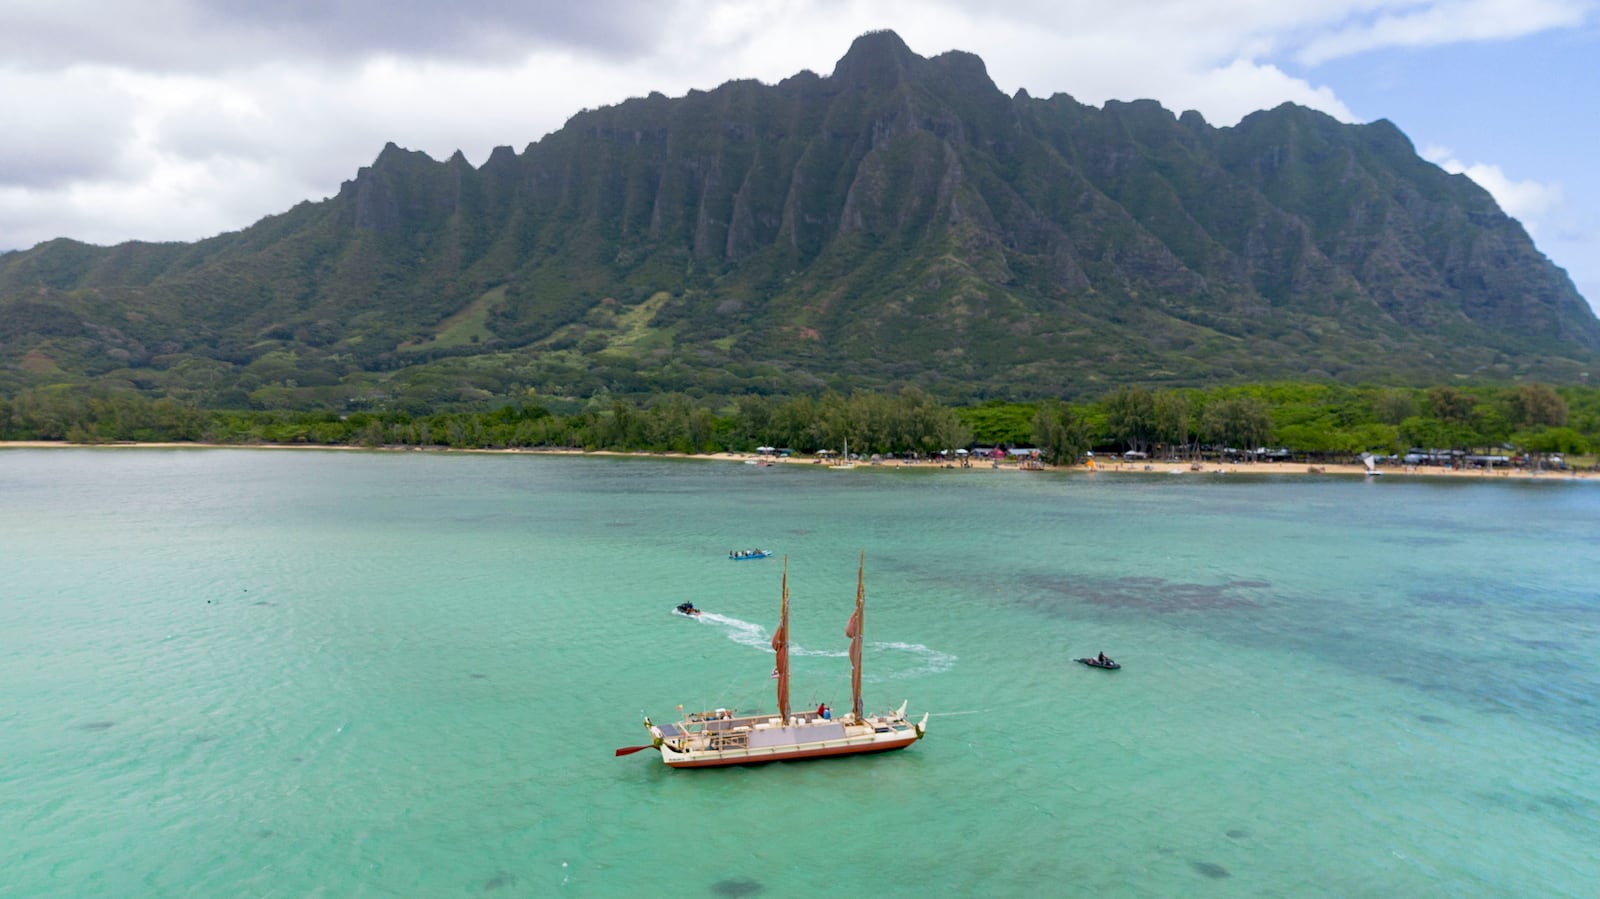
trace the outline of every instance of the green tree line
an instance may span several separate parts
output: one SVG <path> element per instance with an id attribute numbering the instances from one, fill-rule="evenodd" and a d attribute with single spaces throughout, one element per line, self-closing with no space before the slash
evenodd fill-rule
<path id="1" fill-rule="evenodd" d="M 384 447 L 545 448 L 689 453 L 750 452 L 765 444 L 807 454 L 849 446 L 855 452 L 929 455 L 974 445 L 1033 446 L 1052 464 L 1071 463 L 1092 450 L 1156 452 L 1187 459 L 1222 448 L 1282 447 L 1299 456 L 1326 460 L 1403 452 L 1409 448 L 1587 454 L 1600 446 L 1600 388 L 1524 384 L 1512 386 L 1405 388 L 1278 383 L 1227 387 L 1161 390 L 1125 385 L 1093 401 L 1073 403 L 1053 398 L 950 408 L 915 387 L 888 394 L 866 392 L 782 397 L 744 396 L 713 407 L 682 393 L 669 393 L 641 402 L 598 396 L 563 414 L 534 402 L 490 409 L 417 414 L 401 411 L 318 412 L 206 409 L 164 398 L 92 388 L 25 390 L 0 399 L 0 439 L 76 442 L 186 442 Z"/>

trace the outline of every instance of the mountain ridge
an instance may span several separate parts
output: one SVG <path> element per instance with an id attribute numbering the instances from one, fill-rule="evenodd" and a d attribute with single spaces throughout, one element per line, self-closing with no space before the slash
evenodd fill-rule
<path id="1" fill-rule="evenodd" d="M 1567 278 L 1480 186 L 1419 159 L 1409 139 L 1389 121 L 1350 126 L 1293 103 L 1253 113 L 1227 129 L 1145 99 L 1089 107 L 1060 92 L 1044 99 L 1000 93 L 978 57 L 958 50 L 923 59 L 889 31 L 861 35 L 826 78 L 804 70 L 771 86 L 742 79 L 673 99 L 656 93 L 573 115 L 562 128 L 518 152 L 499 146 L 475 169 L 459 151 L 442 162 L 389 143 L 329 200 L 302 203 L 244 229 L 191 243 L 92 247 L 63 239 L 0 257 L 0 389 L 93 381 L 219 405 L 431 405 L 481 398 L 684 390 L 721 395 L 917 385 L 947 399 L 1087 394 L 1114 384 L 1200 385 L 1289 376 L 1331 381 L 1580 380 L 1600 355 L 1600 323 Z"/>

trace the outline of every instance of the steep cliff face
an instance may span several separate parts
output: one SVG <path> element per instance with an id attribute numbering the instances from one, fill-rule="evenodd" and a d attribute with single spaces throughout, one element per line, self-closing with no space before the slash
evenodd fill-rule
<path id="1" fill-rule="evenodd" d="M 1253 114 L 1229 129 L 1143 101 L 1088 107 L 1069 98 L 1000 94 L 977 57 L 959 51 L 922 59 L 890 31 L 862 35 L 826 78 L 805 71 L 772 86 L 742 80 L 673 100 L 657 94 L 574 115 L 562 129 L 518 152 L 500 147 L 476 170 L 459 153 L 443 163 L 389 144 L 329 201 L 303 204 L 242 231 L 198 243 L 97 248 L 62 240 L 0 258 L 0 302 L 16 310 L 0 337 L 4 358 L 43 352 L 92 372 L 115 368 L 100 355 L 160 344 L 167 359 L 218 358 L 236 366 L 284 349 L 348 372 L 385 372 L 448 357 L 494 352 L 492 366 L 549 387 L 677 388 L 710 382 L 723 391 L 914 382 L 948 391 L 1087 391 L 1108 380 L 1178 383 L 1293 376 L 1359 379 L 1574 376 L 1600 354 L 1600 324 L 1568 280 L 1480 187 L 1425 162 L 1393 124 L 1346 125 L 1293 104 Z"/>

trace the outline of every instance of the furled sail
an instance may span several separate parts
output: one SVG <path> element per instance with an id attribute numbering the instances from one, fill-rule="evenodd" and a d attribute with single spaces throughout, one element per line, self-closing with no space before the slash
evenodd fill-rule
<path id="1" fill-rule="evenodd" d="M 847 625 L 845 634 L 851 641 L 849 652 L 852 666 L 851 686 L 852 690 L 852 710 L 855 721 L 864 719 L 864 711 L 861 690 L 862 668 L 862 637 L 864 610 L 864 551 L 862 551 L 860 566 L 858 570 L 858 586 L 855 609 Z"/>
<path id="2" fill-rule="evenodd" d="M 790 719 L 789 684 L 789 592 L 787 586 L 787 559 L 785 555 L 782 585 L 782 593 L 780 622 L 772 638 L 771 645 L 776 655 L 777 697 L 779 716 L 784 723 Z"/>

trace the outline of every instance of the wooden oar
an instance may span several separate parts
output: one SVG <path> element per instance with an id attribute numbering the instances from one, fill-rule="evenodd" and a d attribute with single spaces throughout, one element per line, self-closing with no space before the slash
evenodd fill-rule
<path id="1" fill-rule="evenodd" d="M 619 748 L 615 750 L 615 757 L 619 757 L 629 755 L 644 750 L 654 748 L 652 744 L 635 746 Z"/>

